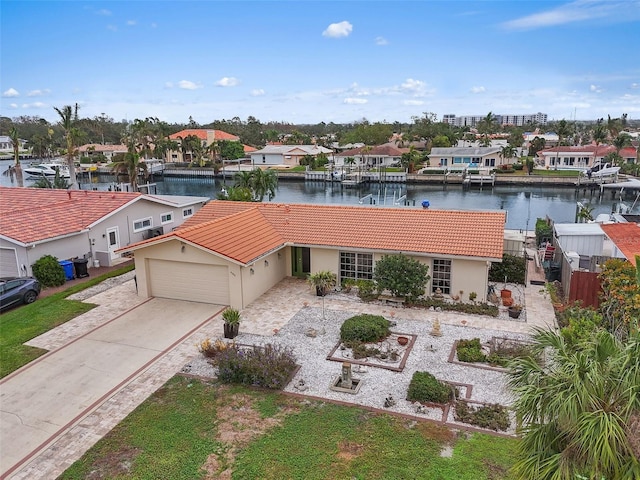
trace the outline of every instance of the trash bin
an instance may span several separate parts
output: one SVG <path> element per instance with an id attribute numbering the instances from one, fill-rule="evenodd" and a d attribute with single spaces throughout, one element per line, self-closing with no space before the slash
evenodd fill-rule
<path id="1" fill-rule="evenodd" d="M 88 268 L 88 259 L 81 258 L 77 258 L 73 260 L 73 264 L 75 268 L 76 277 L 80 278 L 89 277 Z"/>
<path id="2" fill-rule="evenodd" d="M 59 261 L 59 263 L 63 268 L 65 275 L 66 280 L 73 280 L 74 278 L 73 262 L 69 261 Z"/>

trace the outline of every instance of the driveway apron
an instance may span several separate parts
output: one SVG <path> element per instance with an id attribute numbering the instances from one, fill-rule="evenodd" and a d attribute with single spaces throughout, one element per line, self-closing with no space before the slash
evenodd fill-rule
<path id="1" fill-rule="evenodd" d="M 0 448 L 1 454 L 0 479 L 10 474 L 53 441 L 61 433 L 71 427 L 147 368 L 155 361 L 217 314 L 224 307 L 208 304 L 155 298 L 130 310 L 62 347 L 46 354 L 0 382 Z"/>

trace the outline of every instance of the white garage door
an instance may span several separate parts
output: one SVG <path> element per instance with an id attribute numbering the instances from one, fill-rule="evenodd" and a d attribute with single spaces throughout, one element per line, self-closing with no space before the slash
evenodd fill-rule
<path id="1" fill-rule="evenodd" d="M 149 280 L 151 296 L 157 297 L 225 305 L 230 305 L 227 267 L 184 262 L 179 262 L 154 259 L 149 259 Z"/>
<path id="2" fill-rule="evenodd" d="M 7 248 L 0 248 L 0 276 L 6 277 L 13 276 L 19 276 L 19 271 L 17 261 L 16 253 L 15 249 Z"/>

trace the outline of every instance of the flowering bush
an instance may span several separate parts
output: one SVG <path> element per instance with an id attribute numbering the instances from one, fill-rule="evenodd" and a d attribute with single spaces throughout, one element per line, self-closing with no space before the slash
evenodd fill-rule
<path id="1" fill-rule="evenodd" d="M 637 282 L 636 270 L 630 262 L 618 259 L 612 259 L 605 262 L 600 276 L 602 291 L 602 301 L 600 309 L 604 317 L 609 323 L 608 329 L 613 333 L 617 333 L 626 336 L 633 322 L 637 323 L 640 318 L 640 286 Z"/>
<path id="2" fill-rule="evenodd" d="M 290 348 L 268 344 L 263 347 L 256 346 L 245 348 L 235 345 L 219 352 L 213 359 L 213 363 L 218 369 L 218 378 L 224 383 L 237 383 L 245 385 L 274 389 L 283 389 L 286 385 L 297 367 L 295 358 Z"/>

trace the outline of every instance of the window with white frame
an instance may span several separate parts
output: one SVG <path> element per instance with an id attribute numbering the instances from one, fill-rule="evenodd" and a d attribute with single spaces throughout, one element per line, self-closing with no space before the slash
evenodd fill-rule
<path id="1" fill-rule="evenodd" d="M 140 219 L 134 221 L 133 224 L 134 233 L 137 232 L 151 228 L 153 225 L 151 216 L 146 218 Z"/>
<path id="2" fill-rule="evenodd" d="M 163 224 L 173 223 L 174 219 L 173 218 L 173 212 L 167 212 L 162 214 L 161 215 L 161 224 L 165 225 Z"/>
<path id="3" fill-rule="evenodd" d="M 189 217 L 193 215 L 193 209 L 194 208 L 191 207 L 183 209 L 183 218 L 185 218 Z"/>
<path id="4" fill-rule="evenodd" d="M 347 278 L 360 279 L 372 279 L 373 275 L 373 254 L 369 253 L 347 252 L 340 252 L 340 278 L 343 279 Z"/>
<path id="5" fill-rule="evenodd" d="M 441 259 L 433 259 L 432 278 L 432 293 L 436 292 L 439 287 L 441 294 L 450 294 L 451 290 L 451 260 Z"/>

